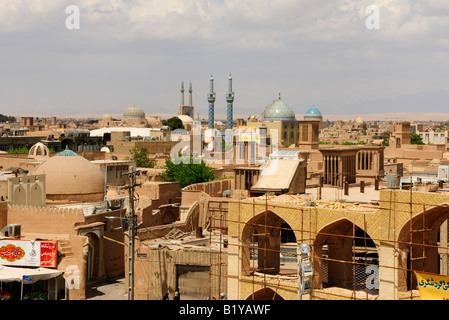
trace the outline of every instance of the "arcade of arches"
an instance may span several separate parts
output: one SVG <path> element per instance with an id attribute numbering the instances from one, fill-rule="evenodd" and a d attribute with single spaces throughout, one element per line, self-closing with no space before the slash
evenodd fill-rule
<path id="1" fill-rule="evenodd" d="M 306 243 L 311 247 L 310 255 L 314 275 L 309 278 L 306 288 L 310 299 L 330 300 L 345 299 L 373 299 L 384 300 L 419 299 L 414 271 L 447 275 L 447 221 L 449 217 L 449 195 L 444 193 L 414 192 L 384 189 L 380 191 L 379 208 L 365 211 L 300 206 L 292 204 L 272 203 L 263 201 L 233 200 L 229 201 L 228 299 L 277 299 L 298 300 L 298 270 L 299 244 Z M 285 259 L 289 252 L 291 260 Z"/>

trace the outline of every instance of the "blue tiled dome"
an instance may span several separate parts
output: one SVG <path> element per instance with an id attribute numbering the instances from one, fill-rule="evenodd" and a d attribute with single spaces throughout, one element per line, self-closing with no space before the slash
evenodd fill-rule
<path id="1" fill-rule="evenodd" d="M 322 115 L 320 111 L 316 108 L 313 105 L 305 114 L 304 119 L 307 120 L 322 120 Z"/>
<path id="2" fill-rule="evenodd" d="M 138 107 L 132 106 L 125 110 L 124 114 L 123 115 L 124 118 L 134 118 L 141 119 L 145 118 L 145 113 L 142 109 Z"/>
<path id="3" fill-rule="evenodd" d="M 60 152 L 55 155 L 57 156 L 78 156 L 78 154 L 67 148 L 65 150 Z"/>
<path id="4" fill-rule="evenodd" d="M 271 104 L 265 111 L 263 115 L 264 120 L 267 121 L 294 120 L 295 120 L 295 114 L 291 108 L 281 99 L 279 99 Z"/>

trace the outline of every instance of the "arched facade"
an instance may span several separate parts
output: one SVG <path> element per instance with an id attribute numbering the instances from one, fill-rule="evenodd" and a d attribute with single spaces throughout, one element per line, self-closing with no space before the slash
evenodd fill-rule
<path id="1" fill-rule="evenodd" d="M 404 270 L 398 274 L 398 287 L 400 291 L 406 291 L 412 289 L 416 289 L 416 279 L 414 273 L 407 270 L 414 270 L 420 272 L 426 272 L 436 274 L 440 274 L 440 259 L 438 247 L 440 227 L 449 219 L 449 205 L 444 203 L 437 206 L 433 206 L 427 210 L 412 214 L 412 218 L 405 222 L 400 229 L 397 244 L 397 251 L 401 253 L 398 258 L 398 265 Z"/>
<path id="2" fill-rule="evenodd" d="M 281 257 L 291 253 L 281 248 L 282 240 L 282 236 L 284 232 L 291 230 L 287 222 L 274 212 L 269 210 L 257 214 L 246 223 L 242 232 L 242 256 L 244 257 L 242 261 L 242 274 L 249 275 L 253 272 L 258 272 L 266 274 L 281 274 Z M 294 242 L 297 239 L 289 239 Z"/>
<path id="3" fill-rule="evenodd" d="M 297 244 L 304 242 L 310 245 L 313 264 L 313 275 L 311 299 L 333 300 L 338 299 L 375 299 L 384 300 L 419 299 L 413 272 L 442 273 L 441 260 L 448 250 L 442 253 L 440 228 L 449 218 L 449 194 L 439 193 L 381 190 L 379 206 L 371 210 L 351 209 L 342 209 L 267 202 L 263 201 L 230 200 L 228 216 L 229 221 L 228 278 L 228 298 L 233 299 L 246 299 L 263 288 L 269 288 L 287 300 L 298 298 L 297 280 L 290 281 L 281 277 L 275 272 L 278 261 L 274 253 L 262 263 L 258 257 L 258 265 L 273 271 L 259 274 L 252 273 L 250 248 L 252 235 L 260 233 L 269 238 L 259 240 L 264 247 L 275 252 L 280 251 L 280 240 L 276 231 L 285 221 L 292 228 Z M 344 295 L 336 297 L 329 294 L 332 288 L 346 289 Z"/>
<path id="4" fill-rule="evenodd" d="M 377 249 L 375 243 L 363 229 L 363 226 L 359 226 L 346 218 L 335 221 L 322 228 L 315 237 L 313 248 L 314 265 L 315 271 L 314 284 L 314 288 L 320 288 L 334 286 L 344 288 L 365 288 L 366 281 L 369 275 L 366 270 L 370 266 L 376 266 L 378 258 Z M 377 289 L 378 283 L 375 284 Z"/>

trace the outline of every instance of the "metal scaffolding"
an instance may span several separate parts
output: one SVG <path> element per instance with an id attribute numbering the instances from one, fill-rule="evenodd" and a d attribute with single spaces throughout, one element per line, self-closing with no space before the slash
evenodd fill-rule
<path id="1" fill-rule="evenodd" d="M 210 271 L 206 286 L 210 286 L 214 277 L 218 278 L 220 284 L 229 279 L 237 280 L 237 295 L 239 299 L 282 299 L 281 291 L 298 289 L 300 253 L 298 249 L 299 244 L 305 243 L 309 244 L 313 273 L 307 278 L 304 293 L 308 299 L 320 299 L 337 300 L 341 299 L 364 300 L 372 300 L 379 299 L 379 269 L 393 270 L 398 292 L 397 300 L 414 300 L 420 297 L 414 272 L 419 272 L 431 275 L 447 275 L 447 260 L 448 246 L 447 231 L 438 233 L 440 238 L 437 244 L 430 242 L 431 222 L 435 234 L 435 223 L 442 230 L 447 230 L 447 216 L 449 216 L 449 205 L 435 203 L 431 205 L 414 196 L 417 184 L 392 188 L 385 188 L 390 199 L 386 201 L 381 209 L 389 219 L 389 229 L 384 232 L 388 237 L 368 235 L 368 217 L 373 212 L 347 211 L 345 224 L 337 225 L 342 231 L 337 228 L 325 230 L 317 230 L 321 212 L 314 201 L 310 201 L 308 206 L 295 205 L 269 202 L 267 193 L 263 200 L 233 200 L 238 208 L 236 219 L 231 219 L 225 211 L 210 212 L 208 231 L 219 230 L 220 239 L 209 239 L 211 247 L 213 243 L 220 248 L 219 255 L 220 268 L 218 273 Z M 270 211 L 286 209 L 297 211 L 298 227 L 294 229 L 285 223 L 281 226 L 270 224 Z M 230 275 L 221 268 L 227 262 L 227 246 L 237 246 L 240 260 L 247 259 L 249 264 L 248 271 L 243 265 L 239 265 L 237 275 Z M 395 248 L 392 252 L 397 252 L 399 247 L 408 256 L 398 262 L 391 257 L 395 264 L 383 264 L 377 248 L 380 243 L 384 246 Z M 240 237 L 244 228 L 251 228 L 251 238 L 241 239 L 236 243 L 229 243 L 226 234 L 227 227 L 231 224 L 236 225 Z M 269 234 L 280 234 L 295 235 L 293 239 L 283 239 L 283 243 L 292 242 L 296 245 L 296 250 L 286 250 L 286 245 L 274 246 L 269 244 Z M 438 250 L 438 256 L 446 265 L 442 264 L 435 273 L 435 267 L 429 271 L 427 266 L 430 258 L 428 254 L 430 250 Z M 252 208 L 252 218 L 244 221 L 240 218 L 250 204 Z M 252 286 L 252 293 L 245 297 L 240 294 L 242 286 Z M 437 209 L 442 210 L 438 220 L 428 218 Z M 294 272 L 286 267 L 285 259 L 288 255 L 291 259 L 289 266 L 296 265 Z M 266 205 L 263 213 L 257 213 L 256 206 Z M 405 191 L 409 195 L 406 201 L 397 199 L 400 194 L 404 198 Z M 404 225 L 408 223 L 407 230 L 399 234 L 398 228 L 406 229 Z M 340 246 L 342 252 L 335 254 L 335 246 Z M 210 292 L 205 287 L 203 299 Z M 408 221 L 403 222 L 404 212 L 408 217 Z M 244 256 L 244 250 L 249 250 L 249 256 Z M 280 266 L 274 266 L 273 261 L 279 261 Z M 338 269 L 344 276 L 335 274 Z M 318 248 L 321 252 L 313 252 Z M 285 277 L 292 281 L 284 281 Z M 319 243 L 323 238 L 325 242 Z"/>

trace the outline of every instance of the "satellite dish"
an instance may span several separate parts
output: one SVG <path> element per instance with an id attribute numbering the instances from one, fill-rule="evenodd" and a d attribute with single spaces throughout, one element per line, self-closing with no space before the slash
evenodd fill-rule
<path id="1" fill-rule="evenodd" d="M 304 243 L 302 243 L 301 245 L 300 243 L 299 249 L 302 254 L 306 254 L 310 252 L 310 246 L 308 244 Z"/>

